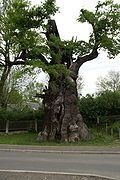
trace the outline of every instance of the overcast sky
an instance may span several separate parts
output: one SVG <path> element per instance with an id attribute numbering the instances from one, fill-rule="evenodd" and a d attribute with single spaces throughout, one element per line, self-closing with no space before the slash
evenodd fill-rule
<path id="1" fill-rule="evenodd" d="M 91 29 L 90 25 L 89 25 L 86 23 L 82 24 L 76 21 L 79 15 L 79 13 L 81 8 L 85 8 L 89 10 L 94 10 L 95 5 L 97 4 L 98 0 L 56 0 L 58 8 L 59 7 L 60 7 L 59 11 L 61 12 L 59 13 L 57 13 L 54 18 L 56 21 L 61 39 L 67 40 L 71 40 L 74 35 L 75 38 L 76 36 L 78 40 L 88 40 Z M 108 72 L 108 71 L 112 70 L 116 71 L 120 71 L 120 56 L 115 58 L 116 59 L 109 59 L 108 60 L 107 55 L 105 52 L 101 52 L 98 57 L 94 60 L 93 61 L 84 63 L 80 69 L 79 73 L 84 77 L 84 82 L 85 86 L 82 92 L 83 96 L 84 95 L 88 93 L 92 94 L 93 93 L 96 91 L 96 81 L 97 77 L 101 76 L 105 76 Z M 34 4 L 38 4 L 42 1 L 40 0 L 32 0 L 30 1 Z M 115 2 L 118 2 L 118 0 L 115 0 Z M 41 74 L 41 77 L 43 77 L 43 74 Z M 43 78 L 42 79 L 44 82 Z"/>

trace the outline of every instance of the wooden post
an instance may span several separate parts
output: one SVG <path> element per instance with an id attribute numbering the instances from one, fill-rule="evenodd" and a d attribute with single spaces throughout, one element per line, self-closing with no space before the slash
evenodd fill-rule
<path id="1" fill-rule="evenodd" d="M 35 130 L 37 133 L 38 128 L 37 130 L 37 119 L 35 119 Z"/>
<path id="2" fill-rule="evenodd" d="M 6 134 L 8 134 L 9 130 L 9 120 L 7 120 L 6 123 Z"/>
<path id="3" fill-rule="evenodd" d="M 98 116 L 97 118 L 97 124 L 101 123 L 100 122 L 100 120 Z"/>
<path id="4" fill-rule="evenodd" d="M 111 128 L 111 135 L 113 138 L 113 128 Z"/>
<path id="5" fill-rule="evenodd" d="M 106 122 L 106 134 L 108 131 L 108 124 Z"/>
<path id="6" fill-rule="evenodd" d="M 120 128 L 118 128 L 119 134 L 119 140 L 120 138 Z"/>

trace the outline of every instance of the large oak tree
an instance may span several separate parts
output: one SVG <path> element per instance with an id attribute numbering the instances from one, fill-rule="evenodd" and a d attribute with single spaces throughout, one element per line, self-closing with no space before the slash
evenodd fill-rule
<path id="1" fill-rule="evenodd" d="M 37 17 L 46 17 L 46 10 L 49 14 L 53 14 L 56 10 L 54 3 L 54 0 L 48 0 L 44 3 L 49 2 L 48 5 L 43 5 L 42 8 L 37 8 L 37 11 L 33 11 L 27 14 L 28 15 L 24 14 L 25 18 L 21 22 L 18 18 L 15 25 L 14 33 L 21 35 L 21 32 L 25 32 L 26 30 L 24 27 L 29 26 L 33 29 L 41 27 L 41 21 L 43 24 L 41 34 L 47 39 L 43 41 L 38 40 L 36 46 L 36 36 L 30 33 L 28 37 L 24 33 L 22 37 L 20 36 L 21 43 L 19 55 L 17 57 L 18 60 L 12 61 L 18 65 L 19 59 L 23 62 L 23 58 L 18 58 L 25 52 L 27 57 L 24 56 L 26 63 L 35 67 L 39 67 L 49 74 L 49 85 L 44 94 L 38 94 L 39 97 L 43 98 L 43 102 L 45 107 L 45 120 L 44 127 L 43 131 L 39 133 L 38 138 L 40 140 L 48 140 L 59 139 L 63 141 L 69 141 L 76 142 L 89 137 L 89 131 L 85 123 L 84 123 L 77 104 L 78 100 L 76 81 L 78 76 L 78 72 L 83 63 L 90 61 L 94 59 L 98 56 L 100 49 L 105 50 L 108 54 L 110 58 L 114 58 L 119 52 L 119 46 L 120 38 L 119 40 L 120 20 L 120 7 L 117 3 L 116 5 L 112 0 L 108 0 L 102 3 L 100 1 L 97 5 L 94 12 L 91 12 L 83 8 L 78 19 L 81 23 L 88 22 L 91 26 L 93 30 L 90 36 L 89 42 L 82 41 L 78 41 L 73 39 L 70 41 L 65 41 L 61 40 L 55 20 L 50 19 L 50 16 L 47 16 L 48 22 L 46 26 L 41 19 Z M 27 37 L 32 38 L 33 42 L 27 43 L 26 42 Z M 10 17 L 15 19 L 13 10 Z M 30 32 L 28 27 L 26 32 Z M 21 26 L 20 32 L 18 28 L 18 27 Z M 3 65 L 3 61 L 1 64 Z"/>
<path id="2" fill-rule="evenodd" d="M 120 7 L 117 3 L 116 5 L 112 0 L 108 0 L 104 2 L 99 2 L 96 7 L 94 12 L 91 12 L 85 9 L 81 9 L 81 12 L 78 21 L 83 22 L 81 23 L 88 22 L 91 26 L 93 31 L 92 32 L 89 39 L 89 42 L 72 40 L 73 41 L 62 41 L 59 34 L 55 20 L 49 20 L 46 35 L 47 40 L 48 40 L 47 44 L 49 48 L 49 60 L 46 61 L 46 69 L 49 74 L 49 84 L 48 88 L 42 96 L 44 100 L 46 118 L 43 132 L 39 132 L 38 139 L 41 140 L 52 140 L 57 138 L 63 141 L 75 142 L 89 137 L 89 131 L 81 116 L 79 109 L 77 105 L 78 97 L 76 85 L 76 81 L 78 76 L 78 72 L 83 63 L 90 61 L 96 58 L 101 50 L 105 50 L 110 58 L 114 58 L 115 56 L 119 54 L 120 48 L 119 41 L 120 43 L 119 35 L 120 31 Z"/>

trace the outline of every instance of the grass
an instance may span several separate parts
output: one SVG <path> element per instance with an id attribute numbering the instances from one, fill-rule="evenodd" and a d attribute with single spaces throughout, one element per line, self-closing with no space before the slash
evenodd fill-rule
<path id="1" fill-rule="evenodd" d="M 39 142 L 35 139 L 37 139 L 37 134 L 33 133 L 26 133 L 24 134 L 14 134 L 4 135 L 0 135 L 0 144 L 18 145 L 22 145 L 45 146 L 99 146 L 97 147 L 104 146 L 120 146 L 120 139 L 114 138 L 108 135 L 104 135 L 93 133 L 92 137 L 91 138 L 87 140 L 83 140 L 77 143 L 65 143 L 58 141 L 51 141 L 43 142 Z"/>

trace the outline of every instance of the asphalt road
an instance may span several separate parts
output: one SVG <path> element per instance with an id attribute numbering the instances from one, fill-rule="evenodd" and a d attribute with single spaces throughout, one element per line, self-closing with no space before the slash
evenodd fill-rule
<path id="1" fill-rule="evenodd" d="M 58 172 L 77 173 L 81 173 L 94 174 L 99 175 L 112 177 L 118 179 L 116 180 L 120 180 L 120 155 L 118 154 L 70 154 L 50 153 L 30 152 L 8 152 L 0 151 L 0 169 L 3 170 L 22 170 L 43 171 Z"/>

